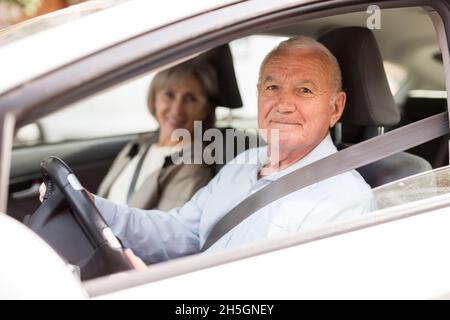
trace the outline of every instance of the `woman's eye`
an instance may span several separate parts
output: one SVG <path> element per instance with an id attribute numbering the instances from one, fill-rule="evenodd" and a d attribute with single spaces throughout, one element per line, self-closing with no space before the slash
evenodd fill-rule
<path id="1" fill-rule="evenodd" d="M 185 96 L 185 100 L 188 102 L 196 102 L 197 100 L 197 98 L 193 95 L 189 94 Z"/>
<path id="2" fill-rule="evenodd" d="M 165 92 L 165 96 L 171 99 L 174 99 L 175 98 L 175 94 L 174 92 L 170 90 L 166 90 Z"/>

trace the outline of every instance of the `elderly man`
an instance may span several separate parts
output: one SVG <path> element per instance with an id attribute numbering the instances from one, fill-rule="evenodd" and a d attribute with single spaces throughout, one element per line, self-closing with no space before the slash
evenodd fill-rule
<path id="1" fill-rule="evenodd" d="M 294 170 L 305 166 L 337 151 L 329 135 L 329 130 L 338 120 L 343 112 L 346 96 L 341 89 L 341 73 L 335 57 L 321 44 L 310 38 L 298 37 L 283 42 L 268 54 L 261 65 L 258 86 L 258 126 L 266 132 L 267 147 L 250 149 L 225 166 L 207 186 L 197 192 L 192 199 L 183 206 L 165 213 L 155 210 L 143 210 L 115 204 L 99 197 L 95 197 L 95 204 L 114 232 L 122 241 L 125 246 L 130 248 L 144 260 L 154 262 L 166 260 L 193 253 L 199 252 L 212 228 L 223 216 L 244 199 L 256 191 Z M 350 171 L 298 190 L 260 209 L 231 230 L 210 247 L 208 251 L 218 250 L 252 242 L 259 239 L 310 229 L 332 221 L 341 221 L 370 211 L 374 208 L 371 189 L 356 171 Z M 277 129 L 277 135 L 270 134 Z"/>

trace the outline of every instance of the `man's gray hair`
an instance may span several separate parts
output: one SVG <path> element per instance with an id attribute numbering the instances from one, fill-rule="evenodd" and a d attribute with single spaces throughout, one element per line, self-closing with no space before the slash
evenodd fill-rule
<path id="1" fill-rule="evenodd" d="M 299 51 L 315 51 L 324 56 L 328 60 L 330 71 L 330 77 L 333 84 L 337 92 L 342 91 L 342 77 L 340 68 L 337 60 L 335 56 L 324 45 L 312 38 L 304 36 L 296 36 L 283 41 L 279 44 L 267 54 L 262 63 L 259 72 L 259 79 L 258 84 L 261 80 L 260 77 L 263 70 L 265 66 L 271 58 L 286 51 L 298 50 Z"/>

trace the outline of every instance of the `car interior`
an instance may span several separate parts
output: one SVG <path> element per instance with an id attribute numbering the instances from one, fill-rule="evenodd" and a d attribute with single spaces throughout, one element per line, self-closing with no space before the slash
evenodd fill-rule
<path id="1" fill-rule="evenodd" d="M 382 9 L 382 22 L 384 26 L 379 30 L 369 30 L 366 26 L 367 12 L 350 13 L 304 21 L 264 32 L 265 35 L 289 36 L 300 35 L 311 36 L 325 45 L 336 57 L 341 67 L 343 78 L 343 88 L 347 95 L 346 108 L 340 121 L 332 130 L 331 134 L 338 149 L 343 149 L 394 129 L 447 110 L 447 97 L 442 95 L 445 85 L 442 63 L 435 30 L 425 10 L 421 8 Z M 40 204 L 37 195 L 37 189 L 42 180 L 40 162 L 51 154 L 63 159 L 72 169 L 84 187 L 92 192 L 97 189 L 115 157 L 125 144 L 135 137 L 135 133 L 115 136 L 65 141 L 58 143 L 45 143 L 45 132 L 37 145 L 19 145 L 13 151 L 8 203 L 8 214 L 21 221 L 28 219 L 25 215 L 39 210 Z M 380 187 L 393 181 L 448 165 L 448 139 L 447 135 L 357 169 L 372 188 Z M 227 128 L 236 130 L 236 139 L 246 139 L 245 149 L 265 143 L 253 133 L 233 125 L 233 110 L 241 107 L 243 103 L 235 69 L 234 58 L 229 45 L 224 45 L 200 54 L 197 59 L 207 59 L 217 71 L 221 92 L 219 105 L 231 110 L 229 125 L 218 128 L 224 132 Z M 386 69 L 386 61 L 399 65 L 409 74 L 398 83 L 399 89 L 394 93 Z M 235 145 L 224 144 L 221 157 L 228 160 L 245 150 L 237 150 Z M 86 250 L 81 257 L 76 251 L 71 263 L 78 264 L 93 252 Z M 51 230 L 45 230 L 54 243 L 61 240 L 53 236 L 58 228 L 53 225 Z M 63 211 L 69 208 L 61 206 L 61 201 L 56 201 L 52 210 Z M 85 279 L 104 273 L 94 270 Z M 223 164 L 217 164 L 214 169 L 217 174 Z M 57 223 L 68 223 L 60 217 Z"/>
<path id="2" fill-rule="evenodd" d="M 347 93 L 346 107 L 340 121 L 341 134 L 337 135 L 341 141 L 335 141 L 339 148 L 344 148 L 349 145 L 363 141 L 383 132 L 383 128 L 395 125 L 400 121 L 400 113 L 390 89 L 380 53 L 374 35 L 369 29 L 360 27 L 347 27 L 334 30 L 326 34 L 319 39 L 336 57 L 341 67 L 343 79 L 343 88 Z M 371 187 L 376 187 L 411 175 L 430 170 L 431 166 L 425 159 L 407 152 L 402 152 L 357 169 Z M 349 38 L 349 42 L 343 40 Z"/>
<path id="3" fill-rule="evenodd" d="M 447 110 L 447 100 L 445 92 L 445 80 L 441 56 L 435 29 L 425 9 L 416 8 L 383 9 L 381 13 L 382 28 L 371 30 L 375 38 L 373 46 L 378 47 L 381 56 L 377 56 L 373 53 L 367 53 L 365 64 L 357 66 L 376 69 L 366 71 L 373 72 L 378 68 L 378 76 L 364 79 L 362 75 L 355 73 L 355 77 L 361 77 L 362 82 L 371 81 L 369 85 L 375 85 L 374 89 L 382 90 L 378 101 L 374 100 L 374 104 L 379 103 L 378 108 L 384 108 L 385 116 L 386 123 L 368 123 L 362 125 L 347 123 L 341 130 L 345 143 L 356 143 L 381 132 L 385 132 Z M 300 29 L 302 34 L 316 38 L 324 37 L 326 33 L 350 26 L 364 28 L 368 32 L 366 25 L 367 13 L 348 13 L 340 15 L 310 20 L 274 30 L 270 34 L 296 35 Z M 448 164 L 448 136 L 444 136 L 406 151 L 427 160 L 434 169 Z M 407 70 L 408 76 L 394 94 L 394 104 L 382 84 L 372 83 L 372 79 L 383 82 L 383 71 L 381 67 L 372 67 L 380 59 L 391 62 Z M 341 30 L 343 38 L 334 42 L 345 42 L 350 55 L 361 39 L 352 39 L 350 31 Z M 343 67 L 342 73 L 348 72 L 351 77 L 354 66 L 350 63 L 347 68 Z M 356 83 L 355 90 L 362 89 L 360 84 Z M 417 88 L 424 91 L 413 95 Z M 349 102 L 347 102 L 346 113 L 348 112 Z M 344 45 L 340 51 L 346 51 Z M 367 112 L 374 112 L 375 107 Z M 344 82 L 350 81 L 344 77 Z M 348 96 L 354 93 L 348 91 Z"/>

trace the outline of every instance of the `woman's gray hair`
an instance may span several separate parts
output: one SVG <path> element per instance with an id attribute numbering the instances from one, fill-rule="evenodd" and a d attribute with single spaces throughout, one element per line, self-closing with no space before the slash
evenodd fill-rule
<path id="1" fill-rule="evenodd" d="M 299 51 L 315 51 L 324 56 L 328 60 L 330 71 L 330 77 L 333 84 L 336 90 L 336 93 L 342 90 L 342 79 L 341 70 L 338 62 L 335 56 L 324 45 L 312 38 L 304 36 L 296 36 L 283 41 L 279 44 L 267 54 L 262 63 L 259 72 L 259 77 L 261 77 L 261 73 L 268 62 L 271 58 L 286 51 L 298 50 Z M 257 82 L 259 83 L 261 79 Z"/>
<path id="2" fill-rule="evenodd" d="M 204 94 L 207 100 L 209 114 L 203 122 L 202 129 L 208 129 L 213 127 L 215 122 L 215 109 L 217 105 L 219 90 L 217 75 L 215 70 L 208 62 L 193 59 L 157 73 L 150 84 L 147 101 L 148 107 L 152 115 L 156 117 L 156 108 L 155 104 L 157 92 L 160 90 L 176 83 L 188 76 L 194 76 L 199 82 L 204 92 Z"/>

